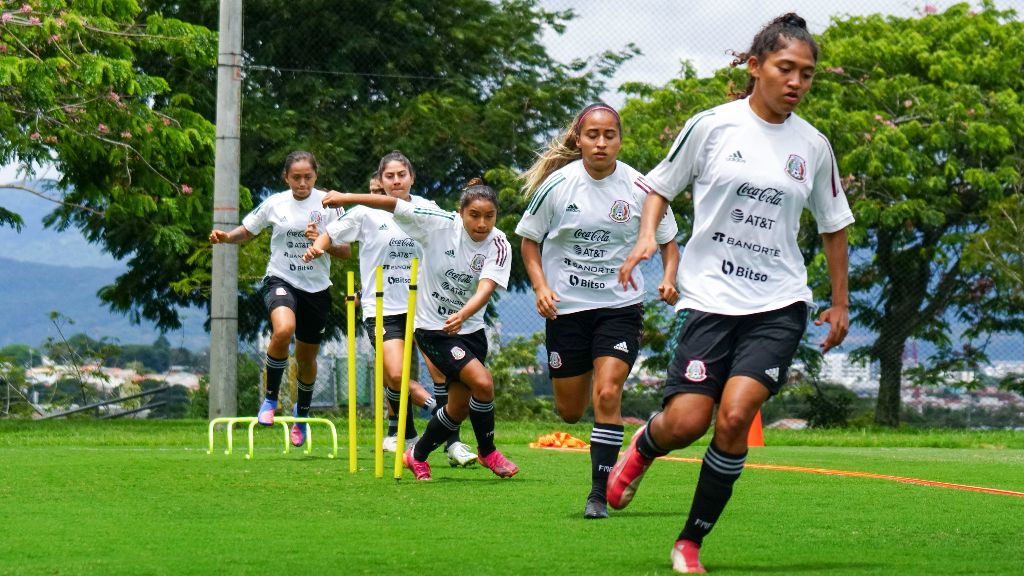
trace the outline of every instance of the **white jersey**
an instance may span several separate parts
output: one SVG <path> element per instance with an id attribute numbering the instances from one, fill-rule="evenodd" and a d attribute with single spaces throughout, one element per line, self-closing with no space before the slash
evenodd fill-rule
<path id="1" fill-rule="evenodd" d="M 807 122 L 792 113 L 782 124 L 771 124 L 758 117 L 744 98 L 698 113 L 687 122 L 669 153 L 644 179 L 657 193 L 670 200 L 692 183 L 693 187 L 694 216 L 692 236 L 686 244 L 679 269 L 679 288 L 681 297 L 676 309 L 690 308 L 733 316 L 779 309 L 797 301 L 814 302 L 807 281 L 805 265 L 797 243 L 801 212 L 806 205 L 816 220 L 819 233 L 837 232 L 854 222 L 841 182 L 836 160 L 828 140 Z"/>
<path id="2" fill-rule="evenodd" d="M 321 202 L 326 193 L 314 188 L 304 200 L 296 200 L 291 190 L 275 193 L 266 199 L 243 219 L 242 224 L 249 233 L 257 235 L 268 226 L 272 226 L 272 235 L 270 243 L 270 258 L 266 272 L 267 276 L 274 276 L 284 280 L 296 288 L 306 292 L 318 292 L 329 288 L 332 284 L 329 278 L 330 258 L 322 258 L 307 263 L 301 259 L 312 242 L 304 235 L 308 223 L 316 223 L 320 233 L 324 233 L 327 226 L 342 217 L 343 209 L 324 208 Z"/>
<path id="3" fill-rule="evenodd" d="M 481 279 L 491 279 L 501 288 L 507 288 L 511 267 L 511 247 L 504 233 L 495 227 L 483 241 L 475 242 L 465 230 L 461 217 L 458 213 L 418 206 L 399 199 L 394 218 L 421 244 L 423 257 L 421 261 L 416 306 L 415 329 L 441 330 L 450 315 L 461 310 L 476 291 Z M 459 334 L 469 334 L 484 328 L 485 306 L 464 321 Z"/>
<path id="4" fill-rule="evenodd" d="M 408 311 L 411 260 L 420 256 L 419 244 L 397 223 L 392 213 L 363 206 L 355 206 L 344 214 L 338 221 L 331 224 L 327 229 L 333 243 L 359 242 L 359 261 L 362 296 L 360 300 L 364 319 L 374 318 L 376 314 L 376 268 L 379 264 L 383 268 L 384 295 L 383 300 L 384 316 L 404 314 Z M 412 205 L 441 210 L 435 203 L 411 194 Z"/>
<path id="5" fill-rule="evenodd" d="M 640 173 L 625 163 L 617 162 L 614 172 L 601 180 L 594 180 L 586 170 L 582 161 L 577 160 L 550 174 L 534 194 L 516 229 L 518 235 L 542 244 L 542 270 L 550 287 L 561 300 L 555 304 L 559 313 L 565 314 L 599 308 L 618 308 L 644 302 L 645 295 L 643 274 L 633 275 L 639 289 L 624 290 L 616 284 L 618 270 L 635 244 L 639 233 L 642 208 L 647 193 Z M 678 230 L 670 209 L 657 226 L 656 239 L 660 245 L 674 240 Z"/>

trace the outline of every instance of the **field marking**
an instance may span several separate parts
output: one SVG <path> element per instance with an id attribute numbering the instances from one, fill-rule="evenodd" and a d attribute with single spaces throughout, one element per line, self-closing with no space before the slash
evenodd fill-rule
<path id="1" fill-rule="evenodd" d="M 798 472 L 826 475 L 877 479 L 903 483 L 946 488 L 995 494 L 1018 497 L 1024 497 L 1024 492 L 960 484 L 865 472 L 782 465 L 747 463 L 744 468 Z M 589 448 L 563 448 L 539 446 L 535 443 L 530 443 L 530 448 L 558 451 L 573 452 L 589 452 Z M 665 456 L 657 459 L 662 460 L 692 463 L 702 463 L 703 459 Z"/>

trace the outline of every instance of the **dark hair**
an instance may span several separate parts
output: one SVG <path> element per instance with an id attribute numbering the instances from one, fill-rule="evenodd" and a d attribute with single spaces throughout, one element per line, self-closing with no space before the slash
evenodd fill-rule
<path id="1" fill-rule="evenodd" d="M 810 47 L 815 63 L 818 58 L 818 46 L 808 30 L 805 19 L 792 11 L 776 18 L 761 29 L 755 36 L 750 47 L 746 52 L 738 53 L 730 51 L 734 58 L 730 65 L 734 67 L 747 64 L 751 57 L 755 57 L 762 63 L 766 55 L 781 49 L 785 46 L 784 40 L 795 40 L 804 42 Z M 756 80 L 753 76 L 749 76 L 745 90 L 739 93 L 730 91 L 730 95 L 740 99 L 749 96 L 753 91 Z"/>
<path id="2" fill-rule="evenodd" d="M 282 174 L 286 178 L 290 169 L 295 163 L 302 161 L 308 161 L 314 172 L 314 173 L 318 173 L 318 164 L 313 154 L 305 151 L 294 151 L 286 157 Z"/>
<path id="3" fill-rule="evenodd" d="M 551 173 L 580 158 L 583 154 L 576 144 L 576 140 L 580 135 L 579 131 L 583 121 L 588 115 L 596 110 L 603 110 L 611 113 L 615 116 L 620 135 L 622 131 L 620 116 L 614 108 L 603 102 L 596 102 L 587 106 L 576 115 L 572 122 L 563 132 L 550 142 L 546 150 L 540 153 L 536 161 L 521 177 L 524 181 L 523 189 L 528 196 L 532 195 Z"/>
<path id="4" fill-rule="evenodd" d="M 473 178 L 465 186 L 460 197 L 460 212 L 466 208 L 470 203 L 476 200 L 484 200 L 493 204 L 497 210 L 498 206 L 498 200 L 497 193 L 489 186 L 485 184 L 481 178 Z"/>
<path id="5" fill-rule="evenodd" d="M 402 163 L 409 172 L 411 177 L 415 178 L 415 170 L 410 160 L 400 151 L 395 150 L 381 157 L 376 174 L 377 178 L 381 180 L 385 168 L 388 163 L 395 161 Z"/>

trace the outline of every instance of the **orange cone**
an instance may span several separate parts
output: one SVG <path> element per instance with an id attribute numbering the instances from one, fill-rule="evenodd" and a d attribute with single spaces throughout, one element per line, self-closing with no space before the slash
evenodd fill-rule
<path id="1" fill-rule="evenodd" d="M 761 414 L 759 410 L 755 415 L 751 426 L 748 433 L 748 447 L 765 447 L 763 434 Z"/>

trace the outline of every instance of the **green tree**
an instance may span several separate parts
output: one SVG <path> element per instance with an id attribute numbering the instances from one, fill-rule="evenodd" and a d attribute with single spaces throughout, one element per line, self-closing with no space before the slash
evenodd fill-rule
<path id="1" fill-rule="evenodd" d="M 72 2 L 65 0 L 38 0 L 22 3 L 3 3 L 0 29 L 0 164 L 18 163 L 24 169 L 22 182 L 3 184 L 55 201 L 56 209 L 45 221 L 60 230 L 75 227 L 118 259 L 128 259 L 129 270 L 101 292 L 101 298 L 116 310 L 157 321 L 161 326 L 179 326 L 174 304 L 199 302 L 198 296 L 173 293 L 169 285 L 182 274 L 187 256 L 195 249 L 196 239 L 209 228 L 214 132 L 212 123 L 194 111 L 191 95 L 176 91 L 166 80 L 139 67 L 139 54 L 168 68 L 211 69 L 215 63 L 216 35 L 204 28 L 154 14 L 143 14 L 135 0 L 105 0 L 101 2 Z M 33 182 L 33 165 L 51 166 L 61 175 L 59 181 Z M 20 217 L 0 208 L 0 223 L 19 227 Z"/>
<path id="2" fill-rule="evenodd" d="M 10 362 L 23 368 L 30 368 L 38 366 L 42 363 L 42 354 L 37 350 L 30 346 L 23 344 L 11 344 L 0 348 L 0 362 Z"/>
<path id="3" fill-rule="evenodd" d="M 878 334 L 874 342 L 854 352 L 880 362 L 881 381 L 875 417 L 877 423 L 893 427 L 899 423 L 903 352 L 908 338 L 934 343 L 938 351 L 918 377 L 923 381 L 937 382 L 945 370 L 971 368 L 988 361 L 985 344 L 990 335 L 1024 331 L 1024 299 L 1020 277 L 1020 220 L 1007 220 L 1005 214 L 1020 215 L 1024 109 L 1019 95 L 1024 89 L 1024 27 L 1011 11 L 998 11 L 987 1 L 977 13 L 962 3 L 943 13 L 914 18 L 872 16 L 835 19 L 821 37 L 822 53 L 814 86 L 798 113 L 828 136 L 838 157 L 857 222 L 851 229 L 851 314 L 854 322 Z M 623 159 L 643 171 L 661 159 L 685 120 L 696 111 L 724 102 L 730 81 L 743 87 L 746 71 L 722 69 L 711 78 L 698 79 L 686 65 L 682 77 L 660 88 L 643 85 L 626 86 L 632 95 L 623 110 L 624 131 Z M 806 211 L 799 238 L 816 298 L 827 300 L 829 289 L 827 270 L 816 230 Z M 692 213 L 691 199 L 683 193 L 672 207 L 687 219 Z M 689 230 L 685 218 L 680 230 Z"/>

